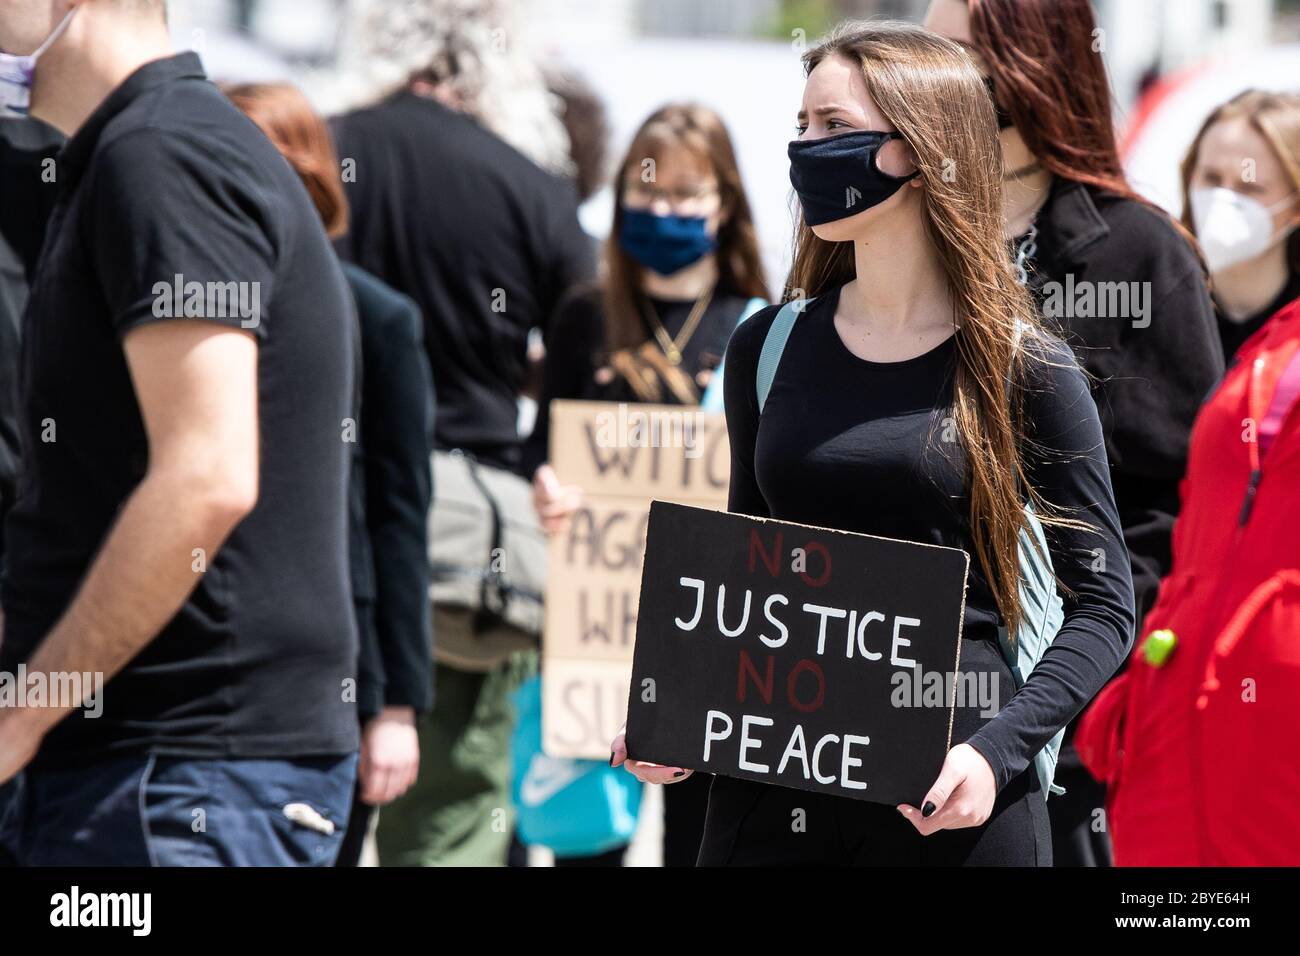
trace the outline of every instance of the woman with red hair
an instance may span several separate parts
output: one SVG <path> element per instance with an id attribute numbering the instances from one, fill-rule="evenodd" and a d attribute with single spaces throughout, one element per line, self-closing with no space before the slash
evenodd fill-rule
<path id="1" fill-rule="evenodd" d="M 1177 484 L 1185 469 L 1189 433 L 1200 405 L 1223 371 L 1223 358 L 1206 277 L 1193 241 L 1169 216 L 1137 196 L 1125 178 L 1117 148 L 1109 81 L 1103 61 L 1104 39 L 1088 0 L 932 0 L 924 25 L 964 46 L 984 73 L 998 113 L 1004 165 L 1005 232 L 1019 277 L 1034 293 L 1043 316 L 1071 344 L 1091 379 L 1104 431 L 1113 487 L 1132 567 L 1138 622 L 1154 602 L 1160 579 L 1169 569 L 1171 532 L 1178 509 Z M 1067 733 L 1055 779 L 1066 791 L 1049 799 L 1055 865 L 1106 865 L 1111 855 L 1105 834 L 1096 824 L 1104 793 L 1080 765 Z M 1079 556 L 1095 566 L 1116 556 L 1092 553 Z"/>
<path id="2" fill-rule="evenodd" d="M 356 704 L 362 727 L 357 787 L 337 866 L 358 866 L 374 810 L 402 796 L 415 782 L 421 761 L 416 719 L 432 707 L 431 621 L 428 600 L 427 517 L 431 496 L 430 458 L 433 438 L 433 388 L 424 350 L 421 316 L 415 303 L 354 264 L 342 264 L 356 307 L 359 330 L 359 408 L 342 439 L 353 442 L 348 521 L 350 567 L 360 650 L 356 674 Z M 288 84 L 243 84 L 226 89 L 227 96 L 262 130 L 298 174 L 332 239 L 346 233 L 349 217 L 339 164 L 325 123 L 301 91 Z"/>

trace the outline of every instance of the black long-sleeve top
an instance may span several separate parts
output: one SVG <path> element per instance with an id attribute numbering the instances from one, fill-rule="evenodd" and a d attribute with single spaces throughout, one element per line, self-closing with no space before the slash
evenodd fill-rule
<path id="1" fill-rule="evenodd" d="M 427 546 L 427 516 L 432 492 L 430 466 L 434 418 L 433 388 L 424 354 L 420 313 L 414 302 L 355 266 L 343 264 L 357 307 L 361 345 L 360 406 L 349 493 L 349 544 L 354 603 L 359 626 L 358 713 L 364 718 L 377 714 L 384 706 L 409 706 L 421 713 L 432 707 L 432 647 Z"/>
<path id="2" fill-rule="evenodd" d="M 939 440 L 944 418 L 951 414 L 955 344 L 953 337 L 921 356 L 897 363 L 870 363 L 850 353 L 833 326 L 839 289 L 814 299 L 794 325 L 761 417 L 754 388 L 757 359 L 777 308 L 764 309 L 737 329 L 728 348 L 724 391 L 732 457 L 729 509 L 734 512 L 963 549 L 973 554 L 962 637 L 995 641 L 1000 617 L 994 597 L 974 559 L 964 461 L 956 443 Z M 966 741 L 988 760 L 1000 788 L 1029 766 L 1035 754 L 1085 705 L 1122 663 L 1133 640 L 1134 608 L 1130 567 L 1112 491 L 1101 425 L 1086 379 L 1063 344 L 1049 362 L 1037 363 L 1025 403 L 1030 430 L 1026 462 L 1028 478 L 1049 503 L 1092 526 L 1090 531 L 1049 528 L 1049 544 L 1056 573 L 1073 593 L 1065 597 L 1065 621 L 1053 644 L 1010 703 Z"/>

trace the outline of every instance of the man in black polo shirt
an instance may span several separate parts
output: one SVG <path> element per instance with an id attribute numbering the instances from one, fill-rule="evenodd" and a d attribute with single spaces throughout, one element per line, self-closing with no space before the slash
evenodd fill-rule
<path id="1" fill-rule="evenodd" d="M 71 137 L 57 161 L 57 195 L 24 318 L 18 416 L 24 472 L 8 523 L 0 671 L 12 675 L 8 700 L 0 687 L 0 782 L 19 776 L 0 825 L 0 836 L 26 864 L 330 864 L 348 816 L 358 741 L 353 693 L 357 653 L 345 544 L 348 415 L 353 391 L 352 305 L 341 273 L 304 186 L 270 143 L 206 79 L 197 55 L 171 55 L 162 0 L 21 0 L 0 5 L 0 50 L 28 55 L 55 34 L 38 61 L 31 90 L 31 112 Z M 42 699 L 32 689 L 47 674 L 49 693 Z"/>

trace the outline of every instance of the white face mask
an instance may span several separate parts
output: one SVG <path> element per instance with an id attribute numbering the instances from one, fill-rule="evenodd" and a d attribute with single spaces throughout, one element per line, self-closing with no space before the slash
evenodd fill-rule
<path id="1" fill-rule="evenodd" d="M 1190 198 L 1197 237 L 1203 249 L 1211 273 L 1216 273 L 1259 256 L 1274 246 L 1285 234 L 1274 235 L 1273 214 L 1291 203 L 1293 194 L 1267 208 L 1256 200 L 1227 188 L 1202 188 L 1191 191 Z"/>
<path id="2" fill-rule="evenodd" d="M 31 55 L 18 55 L 0 52 L 0 119 L 22 118 L 28 115 L 31 92 L 37 60 L 63 33 L 78 8 L 72 7 L 51 34 Z"/>

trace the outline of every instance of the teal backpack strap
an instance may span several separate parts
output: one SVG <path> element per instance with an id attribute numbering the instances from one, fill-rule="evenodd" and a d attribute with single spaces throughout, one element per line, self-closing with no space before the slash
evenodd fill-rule
<path id="1" fill-rule="evenodd" d="M 1020 688 L 1051 645 L 1064 622 L 1063 602 L 1057 589 L 1053 565 L 1042 523 L 1030 502 L 1026 502 L 1025 511 L 1028 528 L 1021 530 L 1018 540 L 1019 594 L 1023 616 L 1013 642 L 1006 626 L 999 627 L 998 639 L 1001 651 L 1011 671 L 1016 690 Z M 1043 797 L 1065 792 L 1054 780 L 1055 770 L 1065 731 L 1063 727 L 1036 756 L 1033 761 Z"/>
<path id="2" fill-rule="evenodd" d="M 711 378 L 701 398 L 700 407 L 702 411 L 719 413 L 723 413 L 723 384 L 725 369 L 725 353 L 723 358 Z M 749 299 L 737 319 L 737 327 L 755 313 L 769 304 L 765 298 L 759 297 Z"/>
<path id="3" fill-rule="evenodd" d="M 1063 602 L 1057 590 L 1056 579 L 1044 527 L 1030 500 L 1025 503 L 1026 528 L 1022 528 L 1018 540 L 1019 595 L 1023 616 L 1013 640 L 1005 626 L 999 628 L 999 643 L 1002 654 L 1010 669 L 1018 691 L 1054 640 L 1064 621 Z M 1064 732 L 1062 728 L 1033 759 L 1043 797 L 1065 792 L 1053 779 Z M 1019 347 L 1022 329 L 1017 325 L 1014 344 Z"/>
<path id="4" fill-rule="evenodd" d="M 811 300 L 797 299 L 786 303 L 778 313 L 769 329 L 760 353 L 756 371 L 756 391 L 759 413 L 761 414 L 774 381 L 776 372 L 793 327 L 799 315 Z"/>

